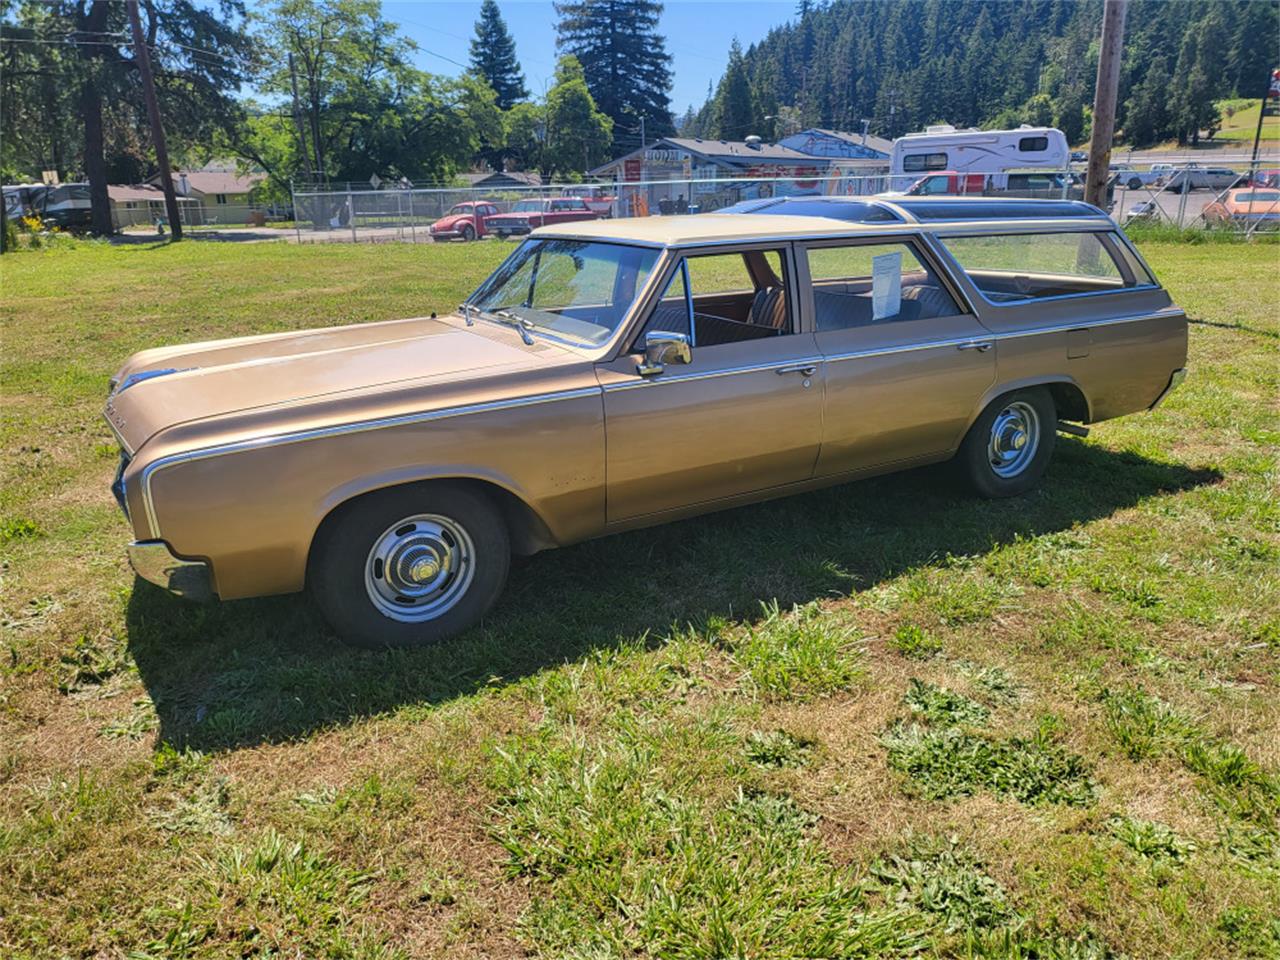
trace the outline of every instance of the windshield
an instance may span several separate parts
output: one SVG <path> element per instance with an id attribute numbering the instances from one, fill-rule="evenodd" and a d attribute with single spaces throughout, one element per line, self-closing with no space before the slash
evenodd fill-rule
<path id="1" fill-rule="evenodd" d="M 475 211 L 473 205 L 469 204 L 460 204 L 454 206 L 449 210 L 447 215 L 472 215 Z"/>
<path id="2" fill-rule="evenodd" d="M 539 200 L 524 200 L 516 203 L 513 208 L 513 212 L 535 212 L 543 209 L 543 201 Z"/>
<path id="3" fill-rule="evenodd" d="M 485 282 L 468 303 L 504 322 L 520 322 L 536 330 L 541 327 L 594 345 L 606 341 L 625 317 L 658 258 L 658 250 L 617 244 L 564 239 L 527 240 Z"/>

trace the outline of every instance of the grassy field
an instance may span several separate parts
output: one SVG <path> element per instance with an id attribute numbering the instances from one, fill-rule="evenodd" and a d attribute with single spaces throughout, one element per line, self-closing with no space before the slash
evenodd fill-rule
<path id="1" fill-rule="evenodd" d="M 1218 105 L 1223 120 L 1222 127 L 1215 135 L 1215 139 L 1252 142 L 1257 132 L 1260 102 L 1256 99 L 1220 101 Z M 1263 118 L 1261 137 L 1263 141 L 1280 139 L 1280 116 L 1268 116 Z"/>
<path id="2" fill-rule="evenodd" d="M 121 553 L 129 532 L 107 491 L 117 455 L 99 414 L 108 375 L 131 350 L 174 341 L 420 314 L 453 306 L 510 247 L 217 245 L 194 243 L 25 253 L 3 258 L 3 489 L 0 493 L 0 955 L 7 957 L 794 957 L 1203 958 L 1280 957 L 1280 247 L 1150 242 L 1143 251 L 1191 318 L 1191 378 L 1160 411 L 1098 426 L 1088 440 L 1063 437 L 1043 490 L 1013 502 L 977 502 L 955 493 L 942 469 L 913 472 L 543 554 L 517 565 L 504 600 L 480 630 L 430 652 L 369 653 L 340 647 L 300 597 L 190 607 L 133 578 Z"/>

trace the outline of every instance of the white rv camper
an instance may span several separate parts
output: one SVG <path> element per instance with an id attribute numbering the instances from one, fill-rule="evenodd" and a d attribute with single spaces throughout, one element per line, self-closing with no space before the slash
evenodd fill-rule
<path id="1" fill-rule="evenodd" d="M 928 127 L 925 132 L 905 135 L 894 142 L 891 158 L 891 190 L 904 191 L 928 173 L 947 171 L 963 175 L 984 174 L 988 188 L 1000 190 L 1007 188 L 1007 176 L 1010 171 L 1038 169 L 1064 171 L 1070 167 L 1070 152 L 1064 134 L 1056 128 L 1023 126 L 1012 130 L 957 129 L 949 125 Z"/>

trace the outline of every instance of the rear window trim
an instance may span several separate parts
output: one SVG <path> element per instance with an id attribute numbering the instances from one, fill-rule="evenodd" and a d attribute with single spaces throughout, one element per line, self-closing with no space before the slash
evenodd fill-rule
<path id="1" fill-rule="evenodd" d="M 1111 296 L 1162 289 L 1146 262 L 1119 229 L 1113 225 L 1100 225 L 1077 229 L 1031 230 L 1026 229 L 984 232 L 970 230 L 940 231 L 935 232 L 936 244 L 952 269 L 967 282 L 986 305 L 1000 309 L 1023 308 L 1031 304 L 1104 296 Z M 1018 234 L 1023 235 L 1077 234 L 1078 233 L 1099 233 L 1104 235 L 1100 243 L 1106 248 L 1108 239 L 1119 242 L 1132 253 L 1150 278 L 1151 282 L 1136 282 L 1132 285 L 1110 290 L 1087 291 L 1010 301 L 992 300 L 956 259 L 946 241 L 950 239 L 977 238 Z M 1127 265 L 1116 263 L 1117 270 L 1123 272 Z"/>

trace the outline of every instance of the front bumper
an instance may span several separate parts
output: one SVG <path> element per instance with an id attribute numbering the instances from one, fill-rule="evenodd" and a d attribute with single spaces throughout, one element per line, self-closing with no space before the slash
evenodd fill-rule
<path id="1" fill-rule="evenodd" d="M 130 542 L 127 550 L 130 563 L 138 576 L 182 598 L 200 602 L 217 599 L 212 583 L 211 569 L 207 562 L 182 559 L 173 555 L 167 543 L 160 540 Z"/>
<path id="2" fill-rule="evenodd" d="M 1149 410 L 1155 410 L 1167 397 L 1176 388 L 1185 380 L 1187 373 L 1186 368 L 1179 368 L 1172 373 L 1169 382 L 1165 388 L 1152 404 Z"/>

